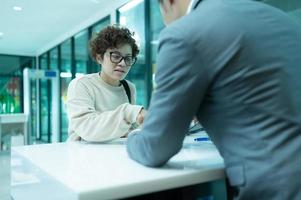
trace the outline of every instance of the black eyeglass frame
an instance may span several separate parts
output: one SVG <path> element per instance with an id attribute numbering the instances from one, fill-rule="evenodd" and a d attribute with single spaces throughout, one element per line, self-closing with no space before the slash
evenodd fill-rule
<path id="1" fill-rule="evenodd" d="M 137 57 L 126 56 L 122 56 L 122 55 L 116 52 L 109 52 L 110 57 L 110 61 L 115 64 L 119 64 L 123 59 L 127 67 L 128 65 L 129 67 L 134 65 L 136 63 L 137 59 Z M 118 61 L 113 61 L 112 56 L 112 54 L 116 54 L 116 55 L 120 56 L 120 60 L 117 62 Z M 126 58 L 130 57 L 131 57 L 133 61 L 132 62 L 131 64 L 128 64 L 128 60 L 127 62 Z"/>

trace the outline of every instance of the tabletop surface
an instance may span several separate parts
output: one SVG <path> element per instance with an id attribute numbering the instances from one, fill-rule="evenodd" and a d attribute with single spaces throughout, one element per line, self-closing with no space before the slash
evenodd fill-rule
<path id="1" fill-rule="evenodd" d="M 127 154 L 125 145 L 126 139 L 119 139 L 111 142 L 103 143 L 72 142 L 25 146 L 13 148 L 12 153 L 11 165 L 12 169 L 12 190 L 48 182 L 46 185 L 51 182 L 63 186 L 77 199 L 96 199 L 100 197 L 107 198 L 122 198 L 184 186 L 211 181 L 224 178 L 224 167 L 223 160 L 214 146 L 211 142 L 195 142 L 192 135 L 185 138 L 182 150 L 169 160 L 167 164 L 159 168 L 154 168 L 146 167 L 130 159 Z"/>

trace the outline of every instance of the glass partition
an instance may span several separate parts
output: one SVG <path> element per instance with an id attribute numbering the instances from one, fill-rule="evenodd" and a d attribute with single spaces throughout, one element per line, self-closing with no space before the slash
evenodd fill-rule
<path id="1" fill-rule="evenodd" d="M 154 90 L 156 85 L 154 80 L 157 67 L 156 64 L 157 54 L 157 50 L 159 41 L 159 35 L 161 31 L 164 27 L 165 26 L 163 22 L 159 7 L 158 2 L 159 1 L 155 1 L 150 4 L 150 33 L 151 31 L 150 40 L 150 45 L 151 51 L 150 49 L 151 54 L 152 76 L 152 85 Z"/>
<path id="2" fill-rule="evenodd" d="M 109 25 L 110 25 L 110 18 L 109 16 L 105 18 L 98 22 L 94 25 L 91 28 L 91 37 L 94 37 L 95 34 L 99 32 L 104 28 Z M 92 59 L 90 55 L 88 56 L 90 56 L 90 60 L 89 73 L 94 73 L 100 71 L 100 66 Z"/>
<path id="3" fill-rule="evenodd" d="M 49 69 L 58 70 L 59 68 L 59 52 L 58 47 L 56 47 L 51 50 L 50 49 L 49 56 Z M 52 132 L 51 127 L 52 121 L 52 117 L 51 119 L 53 109 L 52 106 L 52 95 L 53 95 L 51 91 L 52 91 L 51 87 L 53 86 L 49 83 L 50 84 L 49 91 L 49 97 L 48 95 L 49 103 L 49 132 Z M 49 133 L 47 140 L 48 138 L 48 142 L 50 141 L 51 137 L 51 136 Z M 49 80 L 48 82 L 50 82 Z"/>
<path id="4" fill-rule="evenodd" d="M 92 36 L 96 33 L 97 33 L 110 24 L 110 17 L 108 17 L 110 16 L 106 17 L 98 22 L 92 26 Z"/>
<path id="5" fill-rule="evenodd" d="M 49 80 L 39 80 L 40 86 L 40 135 L 39 139 L 44 142 L 50 142 L 50 131 L 51 133 L 50 126 L 51 128 L 50 123 L 51 117 L 50 113 L 51 97 L 50 83 Z M 49 69 L 49 60 L 47 52 L 40 57 L 40 69 Z"/>
<path id="6" fill-rule="evenodd" d="M 49 63 L 50 61 L 49 65 L 49 69 L 56 69 L 60 68 L 58 66 L 58 61 L 59 63 L 58 58 L 58 47 L 55 48 L 51 50 L 50 49 L 49 60 L 50 60 Z"/>
<path id="7" fill-rule="evenodd" d="M 79 76 L 87 73 L 88 63 L 89 59 L 88 46 L 88 30 L 85 30 L 81 32 L 74 36 L 75 48 L 75 69 L 76 75 L 74 76 Z"/>
<path id="8" fill-rule="evenodd" d="M 71 45 L 71 39 L 66 40 L 61 46 L 61 70 L 60 75 L 61 95 L 61 141 L 65 141 L 68 135 L 68 122 L 66 110 L 67 91 L 69 83 L 72 79 L 71 68 L 72 63 L 72 59 L 71 52 L 72 54 Z"/>
<path id="9" fill-rule="evenodd" d="M 147 84 L 146 80 L 147 72 L 147 67 L 151 67 L 146 65 L 145 41 L 145 6 L 144 1 L 140 0 L 133 0 L 118 9 L 117 14 L 118 18 L 118 22 L 122 25 L 128 28 L 135 33 L 134 37 L 139 47 L 140 51 L 136 64 L 132 67 L 129 73 L 126 78 L 135 84 L 137 91 L 137 101 L 136 103 L 147 107 L 148 103 L 147 94 Z"/>

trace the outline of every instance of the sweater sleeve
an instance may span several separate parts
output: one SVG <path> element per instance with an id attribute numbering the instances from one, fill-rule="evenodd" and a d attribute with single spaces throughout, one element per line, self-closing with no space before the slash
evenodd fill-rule
<path id="1" fill-rule="evenodd" d="M 137 93 L 136 88 L 134 84 L 128 81 L 126 82 L 128 83 L 131 93 L 132 104 L 136 104 L 136 98 L 137 94 L 136 96 Z"/>
<path id="2" fill-rule="evenodd" d="M 79 81 L 72 81 L 69 86 L 68 89 L 67 109 L 69 122 L 69 130 L 71 130 L 76 134 L 83 139 L 87 141 L 93 141 L 97 142 L 111 140 L 125 135 L 128 131 L 131 126 L 131 124 L 135 122 L 138 114 L 141 109 L 141 106 L 132 105 L 128 103 L 121 104 L 115 109 L 110 111 L 100 112 L 95 110 L 95 105 L 94 97 L 85 85 Z"/>

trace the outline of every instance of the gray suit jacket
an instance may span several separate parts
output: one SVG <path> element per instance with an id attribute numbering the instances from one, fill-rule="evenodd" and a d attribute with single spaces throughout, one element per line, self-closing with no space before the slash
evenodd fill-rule
<path id="1" fill-rule="evenodd" d="M 152 99 L 143 129 L 137 134 L 133 134 L 128 138 L 127 149 L 131 158 L 147 166 L 159 166 L 165 163 L 180 150 L 190 122 L 195 114 L 217 147 L 224 159 L 226 168 L 226 173 L 232 186 L 237 190 L 237 199 L 263 200 L 272 199 L 286 200 L 301 199 L 301 30 L 298 24 L 281 11 L 259 2 L 247 0 L 197 0 L 191 13 L 183 17 L 171 24 L 161 32 L 157 58 L 158 70 L 156 74 L 157 87 Z"/>

